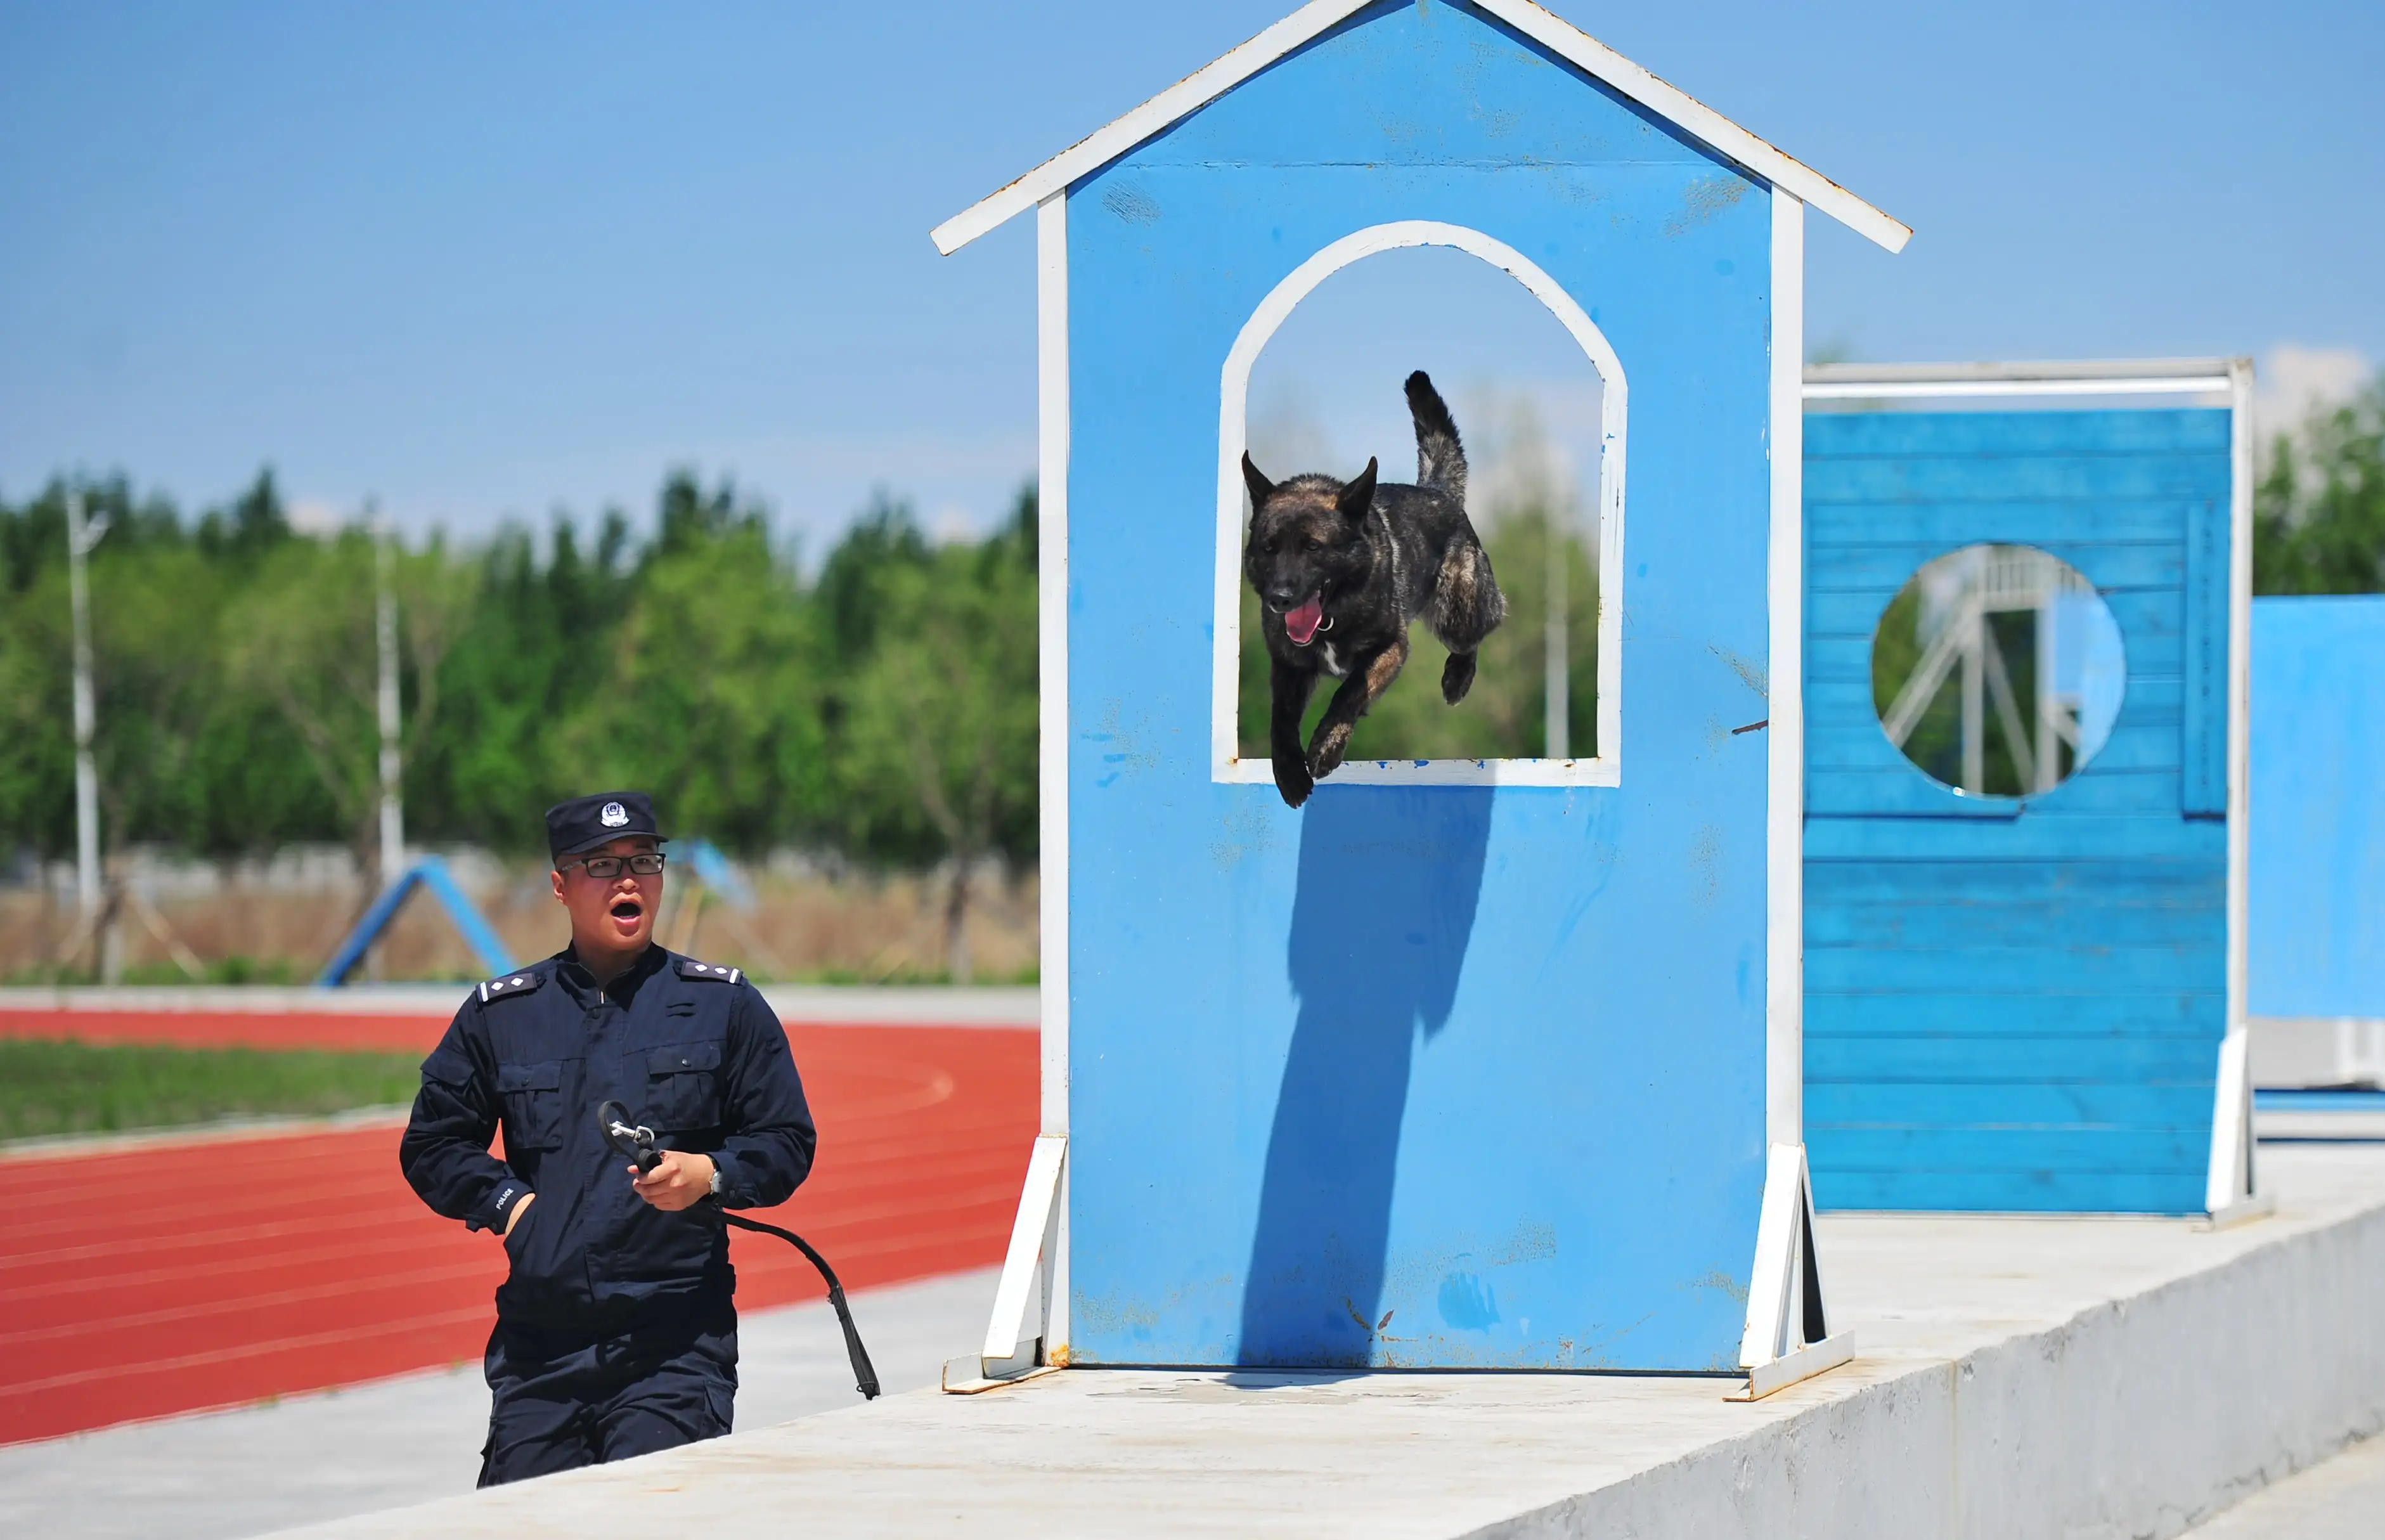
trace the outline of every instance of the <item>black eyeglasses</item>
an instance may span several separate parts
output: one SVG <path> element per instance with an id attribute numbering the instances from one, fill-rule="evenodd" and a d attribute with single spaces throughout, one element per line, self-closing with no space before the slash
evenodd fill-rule
<path id="1" fill-rule="evenodd" d="M 665 870 L 666 857 L 661 853 L 641 853 L 626 857 L 615 856 L 598 856 L 565 863 L 565 869 L 575 865 L 581 867 L 592 880 L 607 881 L 618 878 L 625 869 L 635 875 L 649 876 L 659 874 Z"/>

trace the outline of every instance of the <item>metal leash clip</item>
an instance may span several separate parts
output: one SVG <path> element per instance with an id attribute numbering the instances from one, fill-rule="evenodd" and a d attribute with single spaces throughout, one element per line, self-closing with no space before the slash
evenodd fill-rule
<path id="1" fill-rule="evenodd" d="M 713 1217 L 729 1226 L 774 1235 L 794 1246 L 809 1259 L 827 1283 L 828 1296 L 839 1319 L 858 1390 L 866 1399 L 875 1399 L 880 1393 L 880 1383 L 851 1314 L 842 1285 L 825 1257 L 793 1232 L 731 1214 L 707 1199 Z M 598 1120 L 606 1139 L 617 1151 L 632 1161 L 640 1177 L 649 1174 L 660 1165 L 663 1152 L 656 1147 L 654 1130 L 629 1122 L 629 1109 L 618 1100 L 606 1100 L 598 1108 Z"/>
<path id="2" fill-rule="evenodd" d="M 607 1140 L 615 1149 L 632 1161 L 641 1176 L 649 1174 L 661 1163 L 661 1153 L 655 1146 L 655 1133 L 648 1127 L 629 1124 L 629 1109 L 618 1100 L 607 1100 L 601 1105 L 598 1113 L 599 1121 Z"/>

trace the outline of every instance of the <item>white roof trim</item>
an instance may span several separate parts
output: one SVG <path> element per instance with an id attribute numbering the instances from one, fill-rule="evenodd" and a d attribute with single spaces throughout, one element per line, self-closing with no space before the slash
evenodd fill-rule
<path id="1" fill-rule="evenodd" d="M 2236 369 L 2250 369 L 2250 359 L 2186 358 L 2092 361 L 1982 362 L 1953 364 L 1838 364 L 1807 366 L 1804 372 L 1803 396 L 1807 401 L 1966 396 L 2197 394 L 2231 391 Z"/>
<path id="2" fill-rule="evenodd" d="M 1154 136 L 1363 8 L 1371 0 L 1312 0 L 1306 5 L 1166 91 L 934 229 L 930 235 L 940 251 L 948 255 Z M 1900 251 L 1912 235 L 1909 228 L 1529 0 L 1470 0 L 1473 5 L 1679 126 L 1715 150 L 1892 252 Z"/>

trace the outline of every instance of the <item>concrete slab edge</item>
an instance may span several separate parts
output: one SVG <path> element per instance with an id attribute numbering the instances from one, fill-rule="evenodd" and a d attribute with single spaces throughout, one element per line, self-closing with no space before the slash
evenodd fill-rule
<path id="1" fill-rule="evenodd" d="M 1732 1539 L 1824 1534 L 1840 1540 L 1904 1540 L 1922 1534 L 1972 1540 L 2173 1535 L 2385 1426 L 2385 1208 L 2369 1208 L 2330 1225 L 2281 1233 L 2224 1265 L 2084 1310 L 2054 1329 L 2013 1336 L 1954 1360 L 1860 1359 L 1788 1415 L 1632 1478 L 1472 1532 L 1501 1540 L 1621 1534 Z M 1845 1374 L 1869 1374 L 1874 1382 L 1848 1395 Z M 1788 1410 L 1794 1392 L 1761 1405 Z"/>

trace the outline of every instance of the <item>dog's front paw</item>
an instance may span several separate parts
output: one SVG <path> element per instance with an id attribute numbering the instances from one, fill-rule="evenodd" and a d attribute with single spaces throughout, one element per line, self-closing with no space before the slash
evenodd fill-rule
<path id="1" fill-rule="evenodd" d="M 1274 776 L 1280 794 L 1287 806 L 1293 808 L 1300 808 L 1314 789 L 1314 781 L 1305 764 L 1296 756 L 1277 756 L 1271 760 Z"/>
<path id="2" fill-rule="evenodd" d="M 1320 732 L 1312 746 L 1308 763 L 1309 774 L 1319 780 L 1330 775 L 1342 762 L 1344 754 L 1352 733 L 1352 728 L 1345 724 L 1336 723 Z"/>
<path id="3" fill-rule="evenodd" d="M 1463 700 L 1470 689 L 1477 671 L 1477 658 L 1475 653 L 1459 654 L 1452 653 L 1445 662 L 1442 677 L 1442 690 L 1446 704 L 1454 706 Z"/>

